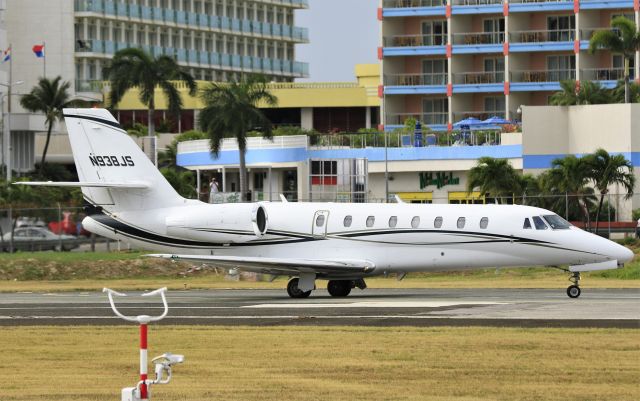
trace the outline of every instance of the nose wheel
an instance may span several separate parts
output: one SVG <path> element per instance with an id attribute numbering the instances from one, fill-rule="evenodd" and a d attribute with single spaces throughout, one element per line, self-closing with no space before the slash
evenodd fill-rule
<path id="1" fill-rule="evenodd" d="M 567 290 L 567 295 L 571 298 L 577 298 L 580 296 L 581 292 L 579 285 L 579 282 L 581 278 L 580 273 L 581 272 L 572 272 L 572 274 L 569 278 L 569 279 L 573 284 L 568 287 Z"/>

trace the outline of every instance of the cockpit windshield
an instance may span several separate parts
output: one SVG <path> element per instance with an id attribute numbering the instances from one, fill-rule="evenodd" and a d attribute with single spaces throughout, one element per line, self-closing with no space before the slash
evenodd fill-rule
<path id="1" fill-rule="evenodd" d="M 543 216 L 542 216 L 552 229 L 569 229 L 572 225 L 558 215 L 545 215 Z"/>

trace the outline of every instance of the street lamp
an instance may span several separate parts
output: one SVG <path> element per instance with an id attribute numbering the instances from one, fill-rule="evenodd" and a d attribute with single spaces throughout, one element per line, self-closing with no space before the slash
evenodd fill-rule
<path id="1" fill-rule="evenodd" d="M 3 117 L 3 142 L 2 140 L 3 148 L 3 164 L 5 165 L 7 186 L 10 182 L 12 173 L 11 164 L 11 130 L 10 126 L 11 106 L 11 87 L 20 85 L 24 83 L 24 81 L 19 81 L 12 83 L 4 83 L 0 82 L 0 86 L 6 87 L 8 91 L 6 95 L 9 100 L 5 119 L 4 106 L 4 96 L 0 96 L 0 111 Z"/>

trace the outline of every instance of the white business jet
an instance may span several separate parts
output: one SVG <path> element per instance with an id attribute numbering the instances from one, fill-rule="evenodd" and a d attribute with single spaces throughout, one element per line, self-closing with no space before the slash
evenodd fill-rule
<path id="1" fill-rule="evenodd" d="M 141 248 L 163 252 L 149 256 L 208 264 L 244 271 L 291 277 L 286 289 L 291 298 L 307 298 L 315 288 L 317 279 L 328 280 L 328 290 L 331 296 L 345 297 L 355 288 L 366 289 L 365 278 L 393 274 L 400 279 L 408 273 L 445 271 L 506 266 L 565 266 L 573 284 L 567 288 L 568 297 L 577 298 L 580 294 L 580 272 L 618 268 L 634 256 L 630 250 L 613 242 L 574 227 L 553 212 L 535 207 L 512 205 L 448 205 L 316 203 L 268 202 L 229 204 L 209 204 L 180 197 L 106 109 L 64 109 L 64 115 L 80 182 L 32 182 L 27 185 L 80 186 L 92 212 L 81 222 L 88 231 Z"/>

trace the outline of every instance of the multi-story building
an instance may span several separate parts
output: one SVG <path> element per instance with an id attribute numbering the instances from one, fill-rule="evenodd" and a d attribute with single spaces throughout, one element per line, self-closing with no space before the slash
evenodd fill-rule
<path id="1" fill-rule="evenodd" d="M 382 63 L 384 102 L 384 120 L 387 129 L 394 129 L 409 117 L 417 118 L 435 130 L 451 129 L 453 123 L 470 116 L 481 118 L 494 115 L 519 120 L 521 105 L 547 105 L 551 94 L 560 89 L 561 80 L 596 81 L 612 88 L 623 75 L 623 57 L 599 49 L 594 55 L 588 52 L 589 40 L 594 31 L 609 28 L 613 17 L 624 16 L 639 23 L 639 2 L 630 0 L 382 0 L 378 15 L 382 25 L 382 43 L 378 53 Z M 631 61 L 631 76 L 639 77 L 639 56 Z"/>
<path id="2" fill-rule="evenodd" d="M 12 44 L 13 54 L 13 81 L 25 81 L 19 90 L 24 93 L 34 86 L 40 76 L 54 77 L 59 76 L 72 84 L 71 96 L 99 101 L 103 100 L 102 84 L 105 68 L 117 50 L 130 47 L 142 48 L 155 56 L 166 55 L 173 57 L 198 80 L 215 81 L 226 81 L 248 73 L 262 73 L 275 82 L 291 82 L 296 78 L 308 76 L 308 64 L 295 61 L 295 44 L 308 42 L 308 29 L 295 26 L 294 11 L 308 7 L 308 0 L 46 0 L 7 0 L 6 21 L 8 38 L 0 44 L 0 49 Z M 29 144 L 33 145 L 33 132 L 42 131 L 40 123 L 27 124 L 29 119 L 25 117 L 25 126 L 14 127 Z M 36 58 L 33 49 L 34 45 L 44 45 L 44 57 Z M 17 95 L 12 100 L 13 112 L 21 113 Z M 24 163 L 32 166 L 32 160 Z"/>

